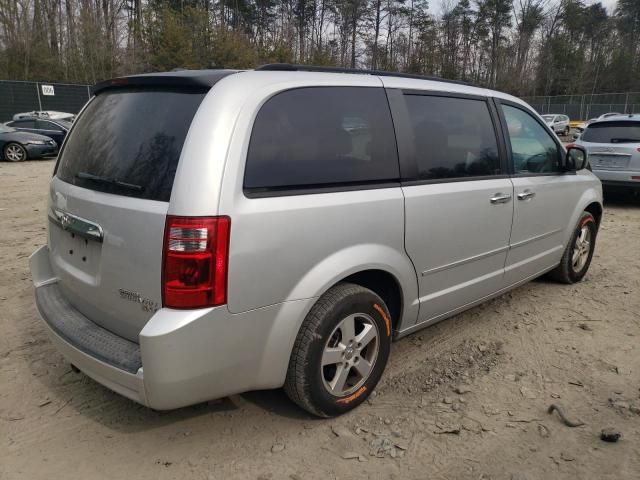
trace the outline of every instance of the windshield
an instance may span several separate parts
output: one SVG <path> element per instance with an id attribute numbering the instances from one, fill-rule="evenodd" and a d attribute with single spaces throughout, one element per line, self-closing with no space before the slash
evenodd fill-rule
<path id="1" fill-rule="evenodd" d="M 554 117 L 555 116 L 549 115 L 543 115 L 542 118 L 543 118 L 545 122 L 549 122 L 553 121 Z"/>
<path id="2" fill-rule="evenodd" d="M 98 95 L 89 103 L 69 134 L 60 157 L 60 162 L 56 174 L 61 180 L 84 188 L 122 195 L 168 202 L 181 151 L 192 120 L 206 92 L 200 90 L 150 89 L 128 88 L 115 90 L 108 90 Z"/>
<path id="3" fill-rule="evenodd" d="M 640 143 L 640 122 L 636 121 L 610 121 L 590 124 L 582 135 L 581 140 L 593 143 Z"/>
<path id="4" fill-rule="evenodd" d="M 57 123 L 68 130 L 71 128 L 72 124 L 70 121 L 64 120 L 56 120 Z"/>
<path id="5" fill-rule="evenodd" d="M 17 131 L 13 128 L 9 126 L 4 124 L 0 124 L 0 133 L 5 133 L 14 132 Z"/>

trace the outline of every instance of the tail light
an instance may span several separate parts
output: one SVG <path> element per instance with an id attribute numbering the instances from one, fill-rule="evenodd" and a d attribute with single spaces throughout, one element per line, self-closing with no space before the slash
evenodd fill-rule
<path id="1" fill-rule="evenodd" d="M 167 216 L 165 227 L 162 282 L 163 306 L 171 308 L 184 309 L 201 308 L 226 304 L 229 238 L 231 221 L 229 217 L 189 217 Z"/>

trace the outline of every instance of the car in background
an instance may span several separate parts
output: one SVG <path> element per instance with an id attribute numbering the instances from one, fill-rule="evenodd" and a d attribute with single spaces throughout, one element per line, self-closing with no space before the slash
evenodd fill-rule
<path id="1" fill-rule="evenodd" d="M 53 120 L 65 120 L 69 122 L 73 122 L 76 115 L 71 113 L 66 112 L 52 111 L 35 111 L 18 113 L 13 115 L 13 120 L 18 120 L 24 118 L 33 118 L 31 117 L 45 118 Z"/>
<path id="2" fill-rule="evenodd" d="M 623 114 L 615 112 L 609 112 L 583 122 L 576 122 L 576 124 L 571 126 L 574 128 L 574 132 L 573 136 L 574 140 L 579 138 L 582 133 L 587 126 L 596 121 L 616 116 L 623 115 Z"/>
<path id="3" fill-rule="evenodd" d="M 5 124 L 20 131 L 24 131 L 43 135 L 52 139 L 55 140 L 58 145 L 61 145 L 69 130 L 72 124 L 65 120 L 54 120 L 35 117 L 27 117 L 17 120 L 13 120 Z"/>
<path id="4" fill-rule="evenodd" d="M 15 162 L 23 161 L 29 159 L 36 159 L 57 154 L 58 150 L 58 144 L 50 138 L 45 136 L 33 133 L 19 131 L 7 125 L 0 124 L 0 159 Z"/>
<path id="5" fill-rule="evenodd" d="M 587 151 L 593 173 L 598 176 L 605 187 L 637 191 L 640 190 L 640 114 L 632 115 L 610 115 L 604 118 L 596 120 L 589 124 L 575 144 L 584 147 Z"/>
<path id="6" fill-rule="evenodd" d="M 548 114 L 544 115 L 541 115 L 546 124 L 557 134 L 565 135 L 569 135 L 570 130 L 570 126 L 569 124 L 570 120 L 567 115 L 559 114 Z"/>

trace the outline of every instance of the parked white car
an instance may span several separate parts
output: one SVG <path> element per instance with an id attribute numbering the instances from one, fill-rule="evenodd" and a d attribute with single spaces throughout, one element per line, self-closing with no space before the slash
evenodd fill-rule
<path id="1" fill-rule="evenodd" d="M 67 121 L 72 123 L 75 118 L 75 114 L 71 113 L 56 111 L 32 111 L 28 112 L 24 112 L 18 113 L 13 115 L 13 121 L 28 118 L 39 118 L 53 120 L 62 120 Z"/>
<path id="2" fill-rule="evenodd" d="M 555 133 L 563 135 L 569 135 L 570 129 L 570 124 L 569 126 L 570 118 L 566 115 L 541 115 L 545 122 Z"/>

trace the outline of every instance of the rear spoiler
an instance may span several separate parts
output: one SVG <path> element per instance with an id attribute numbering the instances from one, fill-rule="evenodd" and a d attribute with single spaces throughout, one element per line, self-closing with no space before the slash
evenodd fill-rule
<path id="1" fill-rule="evenodd" d="M 239 70 L 218 69 L 220 70 L 182 70 L 173 72 L 153 73 L 113 78 L 96 84 L 91 89 L 92 95 L 96 95 L 106 90 L 130 87 L 163 87 L 174 88 L 203 89 L 208 90 L 220 80 L 229 75 L 239 72 Z"/>

